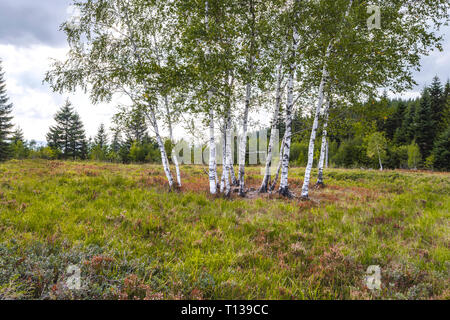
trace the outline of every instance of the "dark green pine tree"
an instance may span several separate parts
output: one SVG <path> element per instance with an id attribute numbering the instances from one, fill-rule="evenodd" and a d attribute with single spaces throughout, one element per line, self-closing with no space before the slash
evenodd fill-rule
<path id="1" fill-rule="evenodd" d="M 433 164 L 436 169 L 450 171 L 450 125 L 437 139 L 435 143 L 433 151 L 434 157 L 434 162 Z"/>
<path id="2" fill-rule="evenodd" d="M 100 149 L 104 149 L 108 147 L 108 139 L 105 128 L 104 124 L 102 123 L 99 128 L 97 134 L 94 139 L 94 146 L 96 146 L 100 148 Z"/>
<path id="3" fill-rule="evenodd" d="M 48 145 L 53 149 L 61 151 L 62 158 L 66 159 L 70 158 L 74 159 L 78 158 L 85 159 L 88 151 L 88 147 L 83 126 L 79 116 L 74 110 L 69 100 L 66 100 L 64 105 L 56 114 L 54 118 L 56 122 L 55 126 L 50 127 L 47 137 Z"/>
<path id="4" fill-rule="evenodd" d="M 433 148 L 434 136 L 435 125 L 434 118 L 431 105 L 431 100 L 430 93 L 428 88 L 426 88 L 423 93 L 420 103 L 416 111 L 414 122 L 415 135 L 415 139 L 418 145 L 423 159 L 426 159 L 430 154 Z"/>
<path id="5" fill-rule="evenodd" d="M 9 99 L 6 93 L 6 86 L 3 72 L 1 66 L 1 59 L 0 61 L 0 161 L 4 161 L 9 157 L 11 152 L 9 140 L 11 132 L 13 125 L 11 121 L 13 117 L 11 115 L 13 105 L 10 103 L 8 103 Z"/>
<path id="6" fill-rule="evenodd" d="M 125 122 L 124 129 L 127 141 L 142 143 L 144 138 L 147 133 L 147 126 L 144 112 L 139 108 L 134 108 Z"/>
<path id="7" fill-rule="evenodd" d="M 27 144 L 24 138 L 23 132 L 21 128 L 17 127 L 12 134 L 11 139 L 11 147 L 12 157 L 15 159 L 24 159 L 28 157 L 29 153 L 29 152 L 32 147 L 30 144 Z"/>
<path id="8" fill-rule="evenodd" d="M 88 144 L 86 138 L 83 124 L 78 114 L 79 113 L 74 112 L 71 119 L 70 136 L 69 135 L 70 143 L 70 149 L 71 157 L 74 159 L 80 158 L 81 159 L 86 159 L 88 152 Z"/>
<path id="9" fill-rule="evenodd" d="M 396 103 L 391 103 L 392 107 L 394 110 L 391 116 L 389 116 L 386 120 L 383 128 L 386 133 L 386 137 L 390 140 L 394 139 L 397 130 L 402 127 L 403 120 L 405 116 L 406 109 L 406 105 L 404 101 L 399 101 Z"/>
<path id="10" fill-rule="evenodd" d="M 450 79 L 448 79 L 445 86 L 444 91 L 444 98 L 445 100 L 450 97 Z"/>
<path id="11" fill-rule="evenodd" d="M 56 125 L 49 128 L 49 131 L 46 136 L 48 145 L 50 148 L 60 151 L 63 158 L 67 158 L 69 151 L 69 138 L 70 120 L 73 113 L 73 109 L 71 107 L 71 103 L 67 99 L 62 108 L 58 111 L 54 117 L 55 122 L 56 120 Z"/>
<path id="12" fill-rule="evenodd" d="M 445 86 L 443 97 L 445 103 L 444 104 L 444 108 L 442 114 L 441 120 L 440 121 L 439 128 L 440 132 L 446 131 L 449 126 L 450 128 L 450 80 L 448 80 Z"/>
<path id="13" fill-rule="evenodd" d="M 417 101 L 408 101 L 406 108 L 405 106 L 404 116 L 400 127 L 396 131 L 394 137 L 394 142 L 399 145 L 409 145 L 414 138 L 415 132 L 414 124 L 416 109 L 418 109 L 418 105 Z"/>
<path id="14" fill-rule="evenodd" d="M 19 142 L 25 143 L 25 141 L 23 131 L 20 127 L 18 127 L 13 131 L 10 141 L 11 139 L 11 144 L 15 144 Z"/>
<path id="15" fill-rule="evenodd" d="M 117 154 L 119 151 L 121 147 L 122 143 L 121 133 L 120 129 L 114 128 L 112 130 L 111 128 L 112 134 L 112 139 L 110 147 L 111 151 Z"/>
<path id="16" fill-rule="evenodd" d="M 439 134 L 439 127 L 445 106 L 444 93 L 440 80 L 436 75 L 433 80 L 429 90 L 430 96 L 430 101 L 432 116 L 433 121 L 435 125 L 433 129 L 433 142 Z"/>

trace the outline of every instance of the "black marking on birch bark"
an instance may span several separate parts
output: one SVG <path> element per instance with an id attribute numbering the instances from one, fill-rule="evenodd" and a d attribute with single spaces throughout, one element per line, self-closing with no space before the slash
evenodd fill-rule
<path id="1" fill-rule="evenodd" d="M 290 191 L 288 186 L 284 187 L 280 187 L 280 188 L 278 192 L 280 195 L 286 197 L 290 199 L 294 198 L 293 194 Z"/>
<path id="2" fill-rule="evenodd" d="M 317 181 L 317 182 L 314 187 L 316 189 L 326 188 L 325 187 L 325 185 L 323 181 Z"/>
<path id="3" fill-rule="evenodd" d="M 302 196 L 304 195 L 300 196 L 300 200 L 303 201 L 310 201 L 310 199 L 308 195 L 304 196 Z"/>

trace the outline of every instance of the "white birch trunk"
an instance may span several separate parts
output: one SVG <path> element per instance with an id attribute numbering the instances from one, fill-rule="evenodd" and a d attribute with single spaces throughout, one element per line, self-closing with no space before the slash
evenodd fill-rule
<path id="1" fill-rule="evenodd" d="M 381 162 L 381 157 L 378 145 L 377 146 L 378 157 L 379 159 L 380 171 L 383 171 L 382 160 Z"/>
<path id="2" fill-rule="evenodd" d="M 228 137 L 227 122 L 225 121 L 223 136 L 223 144 L 222 148 L 223 152 L 223 162 L 222 166 L 223 170 L 223 186 L 224 184 L 223 188 L 221 183 L 221 192 L 225 192 L 225 195 L 228 196 L 230 192 L 229 174 L 228 153 L 227 143 Z"/>
<path id="3" fill-rule="evenodd" d="M 314 148 L 315 142 L 318 126 L 320 111 L 322 107 L 324 98 L 324 92 L 325 86 L 328 76 L 327 63 L 330 56 L 333 45 L 335 39 L 332 39 L 327 47 L 323 66 L 321 82 L 319 88 L 319 100 L 316 107 L 314 120 L 310 138 L 308 153 L 308 161 L 307 166 L 305 170 L 305 175 L 301 195 L 302 199 L 308 199 L 309 195 L 309 185 L 311 174 L 311 170 L 313 165 L 314 155 Z M 353 0 L 351 0 L 345 14 L 344 20 L 346 19 L 349 13 Z"/>
<path id="4" fill-rule="evenodd" d="M 209 161 L 209 175 L 210 193 L 212 194 L 216 194 L 217 192 L 217 186 L 216 153 L 215 147 L 214 126 L 214 112 L 212 108 L 210 109 L 209 118 L 209 129 L 210 139 L 209 146 L 210 150 Z"/>
<path id="5" fill-rule="evenodd" d="M 324 122 L 323 127 L 322 140 L 320 156 L 318 168 L 318 178 L 317 185 L 323 185 L 323 172 L 324 164 L 326 156 L 327 142 L 327 131 L 329 112 L 330 102 L 328 96 L 324 111 Z"/>
<path id="6" fill-rule="evenodd" d="M 173 178 L 170 170 L 169 163 L 162 140 L 160 135 L 155 112 L 151 102 L 148 98 L 148 104 L 150 111 L 150 122 L 152 125 L 155 133 L 158 146 L 160 150 L 161 157 L 164 171 L 168 180 L 169 188 L 172 189 L 173 185 Z M 128 12 L 125 6 L 125 12 L 126 22 L 128 29 L 129 35 L 129 39 L 132 45 L 134 54 L 140 66 L 143 66 L 143 62 L 134 39 L 133 30 L 132 30 L 128 15 Z M 144 80 L 144 86 L 149 87 L 148 81 Z"/>
<path id="7" fill-rule="evenodd" d="M 326 153 L 325 164 L 325 168 L 328 169 L 329 157 L 329 142 L 327 138 L 326 143 Z"/>
<path id="8" fill-rule="evenodd" d="M 165 149 L 164 144 L 161 137 L 159 133 L 159 128 L 157 122 L 156 116 L 154 112 L 153 108 L 150 108 L 150 112 L 149 117 L 150 123 L 151 123 L 155 133 L 156 139 L 160 152 L 164 171 L 166 176 L 168 180 L 170 189 L 172 189 L 174 181 L 171 173 L 169 163 Z"/>
<path id="9" fill-rule="evenodd" d="M 229 123 L 227 127 L 227 159 L 228 171 L 230 175 L 231 179 L 230 183 L 235 186 L 237 186 L 238 182 L 235 175 L 233 163 L 233 159 L 234 157 L 232 144 L 234 143 L 233 138 L 231 124 L 231 116 L 229 119 Z"/>
<path id="10" fill-rule="evenodd" d="M 251 85 L 249 82 L 246 86 L 246 95 L 242 127 L 242 136 L 240 137 L 239 150 L 239 192 L 240 196 L 245 196 L 245 169 L 246 147 L 247 137 L 248 115 L 250 106 L 251 92 Z"/>
<path id="11" fill-rule="evenodd" d="M 295 58 L 299 43 L 299 35 L 295 26 L 294 25 L 293 32 L 293 40 L 292 49 L 293 61 L 290 67 L 290 73 L 288 83 L 288 90 L 286 110 L 286 118 L 285 122 L 286 128 L 284 142 L 284 149 L 282 158 L 279 160 L 282 162 L 280 184 L 279 193 L 285 196 L 291 197 L 288 186 L 288 172 L 289 168 L 290 148 L 291 143 L 292 123 L 292 113 L 294 101 L 293 99 L 293 95 L 294 79 L 296 71 L 297 65 Z"/>
<path id="12" fill-rule="evenodd" d="M 282 63 L 278 67 L 278 75 L 276 93 L 276 100 L 275 107 L 272 120 L 271 132 L 267 154 L 266 162 L 265 167 L 265 172 L 262 183 L 259 190 L 260 193 L 265 193 L 268 191 L 268 187 L 270 183 L 271 174 L 270 170 L 272 163 L 273 145 L 274 147 L 276 135 L 275 132 L 277 129 L 277 123 L 279 114 L 279 110 L 281 99 L 282 89 L 281 91 L 282 73 Z"/>
<path id="13" fill-rule="evenodd" d="M 172 120 L 167 96 L 164 96 L 165 103 L 166 107 L 167 116 L 169 132 L 170 138 L 172 143 L 174 143 L 173 131 L 172 124 Z M 176 171 L 177 181 L 178 187 L 181 187 L 181 175 L 178 160 L 176 153 L 172 149 L 172 160 L 175 166 Z"/>
<path id="14" fill-rule="evenodd" d="M 234 167 L 232 158 L 233 160 L 233 155 L 231 155 L 230 166 L 231 184 L 232 182 L 233 186 L 238 186 L 239 184 L 239 182 L 237 178 L 236 177 Z"/>
<path id="15" fill-rule="evenodd" d="M 222 134 L 222 142 L 221 140 L 222 146 L 222 172 L 220 184 L 220 192 L 223 193 L 225 189 L 225 179 L 229 180 L 228 179 L 228 177 L 224 177 L 228 174 L 226 170 L 226 165 L 227 161 L 226 154 L 226 121 L 224 121 L 223 129 Z"/>
<path id="16" fill-rule="evenodd" d="M 208 107 L 210 108 L 209 113 L 209 129 L 210 139 L 209 146 L 210 150 L 209 161 L 209 174 L 210 194 L 217 194 L 217 175 L 216 156 L 214 131 L 214 111 L 210 104 L 212 92 L 208 91 Z M 208 0 L 205 3 L 205 22 L 206 28 L 208 31 L 209 18 L 208 14 L 209 6 Z M 206 52 L 206 56 L 209 56 L 209 49 L 207 46 Z"/>
<path id="17" fill-rule="evenodd" d="M 282 140 L 280 150 L 278 168 L 277 166 L 276 174 L 274 178 L 270 187 L 270 191 L 272 192 L 275 189 L 278 179 L 282 164 L 282 160 L 284 149 L 284 144 L 286 136 L 285 134 Z"/>
<path id="18" fill-rule="evenodd" d="M 304 181 L 301 194 L 301 198 L 307 199 L 309 192 L 309 185 L 313 163 L 314 157 L 314 151 L 315 141 L 317 133 L 320 111 L 322 107 L 324 98 L 324 90 L 326 79 L 328 75 L 326 66 L 324 66 L 322 72 L 322 77 L 321 82 L 319 88 L 319 100 L 316 107 L 313 125 L 310 138 L 308 153 L 308 160 L 307 165 L 305 171 Z M 331 48 L 331 42 L 327 49 L 326 57 L 328 58 Z"/>
<path id="19" fill-rule="evenodd" d="M 231 110 L 229 109 L 227 113 L 226 125 L 225 130 L 225 137 L 226 141 L 225 143 L 226 147 L 225 166 L 227 177 L 225 181 L 225 192 L 226 196 L 229 196 L 231 189 L 230 185 L 230 181 L 228 178 L 228 174 L 231 178 L 231 180 L 235 179 L 234 172 L 232 172 L 232 145 L 231 138 L 232 140 L 231 129 L 232 122 L 231 119 Z"/>

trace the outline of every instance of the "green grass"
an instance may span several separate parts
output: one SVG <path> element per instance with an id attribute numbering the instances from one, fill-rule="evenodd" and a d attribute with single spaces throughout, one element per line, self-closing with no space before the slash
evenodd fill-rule
<path id="1" fill-rule="evenodd" d="M 327 188 L 311 191 L 311 201 L 286 200 L 274 195 L 250 199 L 213 197 L 208 195 L 207 177 L 201 167 L 187 166 L 182 167 L 184 185 L 180 191 L 168 192 L 161 166 L 47 161 L 11 161 L 0 165 L 0 298 L 29 299 L 91 298 L 104 299 L 339 299 L 446 299 L 450 298 L 449 285 L 450 251 L 449 246 L 450 174 L 400 171 L 373 171 L 330 169 L 325 172 Z M 365 271 L 369 265 L 380 265 L 382 286 L 380 292 L 368 290 L 364 281 Z M 69 290 L 66 285 L 67 265 L 80 265 L 83 284 L 82 290 Z M 290 184 L 294 192 L 299 193 L 304 169 L 293 167 L 290 171 Z M 250 187 L 257 187 L 261 179 L 259 168 L 249 168 L 247 180 Z"/>

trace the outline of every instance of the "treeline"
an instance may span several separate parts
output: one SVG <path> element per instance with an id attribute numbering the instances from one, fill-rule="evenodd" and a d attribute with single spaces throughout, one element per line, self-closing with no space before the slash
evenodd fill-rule
<path id="1" fill-rule="evenodd" d="M 24 137 L 23 130 L 18 126 L 14 128 L 12 112 L 13 104 L 9 102 L 6 90 L 6 82 L 0 63 L 0 161 L 11 159 L 56 159 L 91 160 L 127 163 L 134 162 L 151 162 L 155 163 L 161 161 L 160 154 L 155 140 L 149 136 L 146 120 L 142 112 L 136 112 L 125 117 L 121 116 L 115 117 L 109 134 L 103 124 L 101 124 L 95 137 L 87 139 L 82 121 L 68 99 L 54 117 L 55 125 L 50 127 L 46 137 L 48 142 L 46 146 L 40 145 L 34 140 L 27 141 Z M 170 149 L 170 141 L 166 140 L 166 146 Z"/>
<path id="2" fill-rule="evenodd" d="M 54 118 L 56 124 L 48 129 L 46 146 L 38 145 L 35 140 L 25 141 L 22 128 L 18 127 L 9 133 L 3 141 L 3 155 L 2 160 L 13 159 L 19 159 L 78 160 L 89 160 L 128 163 L 154 163 L 162 161 L 155 140 L 148 135 L 146 121 L 142 119 L 128 123 L 121 128 L 114 124 L 109 135 L 103 123 L 101 124 L 95 137 L 87 139 L 85 133 L 84 126 L 78 114 L 67 99 L 63 107 L 57 112 Z M 166 140 L 166 147 L 171 148 L 170 141 Z M 9 128 L 14 127 L 10 123 Z M 9 121 L 13 118 L 9 116 Z"/>
<path id="3" fill-rule="evenodd" d="M 328 143 L 329 165 L 337 167 L 379 168 L 381 163 L 383 167 L 393 169 L 415 169 L 450 170 L 450 81 L 443 86 L 439 78 L 435 77 L 432 81 L 431 85 L 426 87 L 419 98 L 410 100 L 390 99 L 385 95 L 380 99 L 370 99 L 366 103 L 347 106 L 332 106 L 330 110 L 330 127 L 328 131 Z M 306 117 L 297 113 L 294 118 L 294 132 L 298 131 L 303 132 L 294 135 L 291 153 L 291 161 L 296 165 L 305 166 L 307 162 L 308 140 L 308 130 L 301 130 L 312 126 L 312 117 Z M 319 159 L 320 149 L 316 148 L 314 157 L 316 163 Z"/>
<path id="4" fill-rule="evenodd" d="M 86 139 L 84 129 L 79 116 L 73 108 L 69 100 L 57 113 L 54 118 L 56 125 L 51 127 L 47 135 L 47 140 L 48 146 L 55 158 L 62 159 L 87 159 L 101 161 L 106 161 L 127 163 L 132 162 L 160 162 L 160 155 L 155 140 L 149 136 L 144 115 L 138 112 L 133 114 L 126 119 L 122 118 L 115 118 L 109 134 L 103 123 L 99 126 L 97 134 L 92 138 Z"/>

